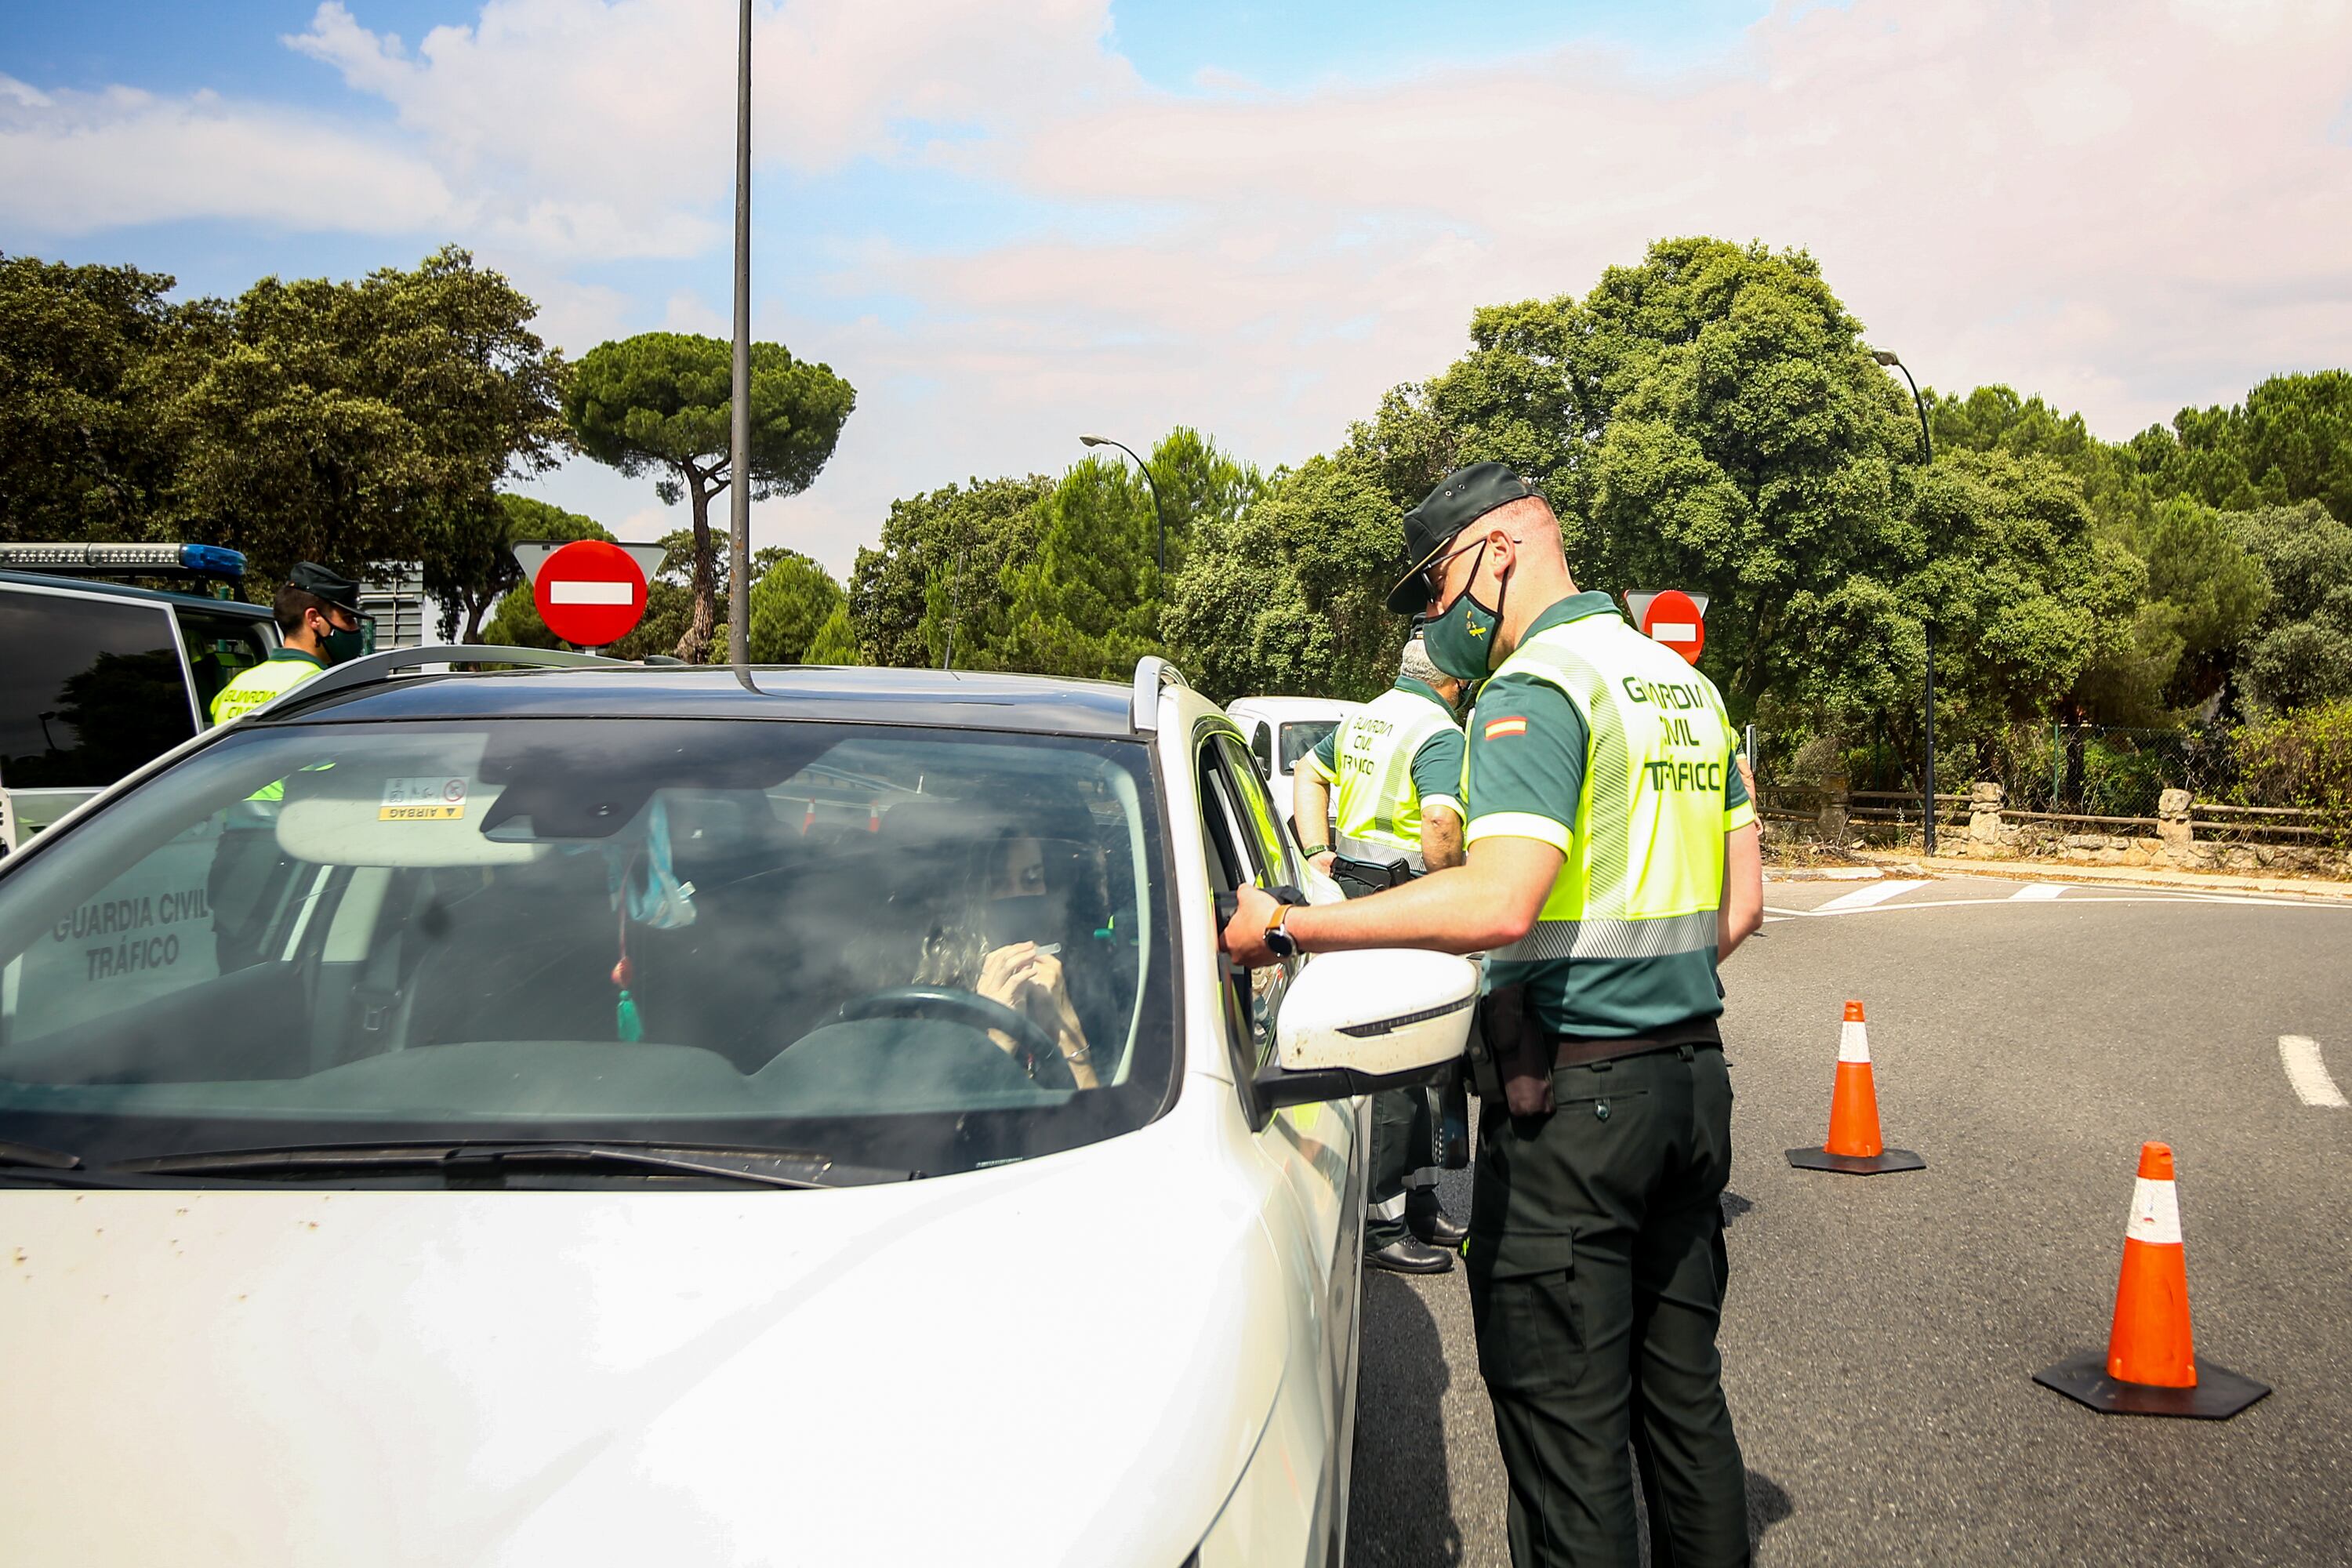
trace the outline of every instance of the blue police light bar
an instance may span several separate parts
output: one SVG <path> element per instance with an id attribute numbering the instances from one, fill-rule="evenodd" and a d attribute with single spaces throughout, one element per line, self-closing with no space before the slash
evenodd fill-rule
<path id="1" fill-rule="evenodd" d="M 0 543 L 0 568 L 97 575 L 184 573 L 199 576 L 242 578 L 247 570 L 246 557 L 239 552 L 223 547 L 192 543 Z"/>
<path id="2" fill-rule="evenodd" d="M 180 546 L 181 563 L 186 570 L 207 575 L 241 578 L 246 574 L 247 561 L 242 552 L 224 547 L 189 543 Z"/>

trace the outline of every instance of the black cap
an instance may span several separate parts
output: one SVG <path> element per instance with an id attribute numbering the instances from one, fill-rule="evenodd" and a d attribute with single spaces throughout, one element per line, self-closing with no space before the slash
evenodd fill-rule
<path id="1" fill-rule="evenodd" d="M 1431 561 L 1442 553 L 1460 531 L 1491 510 L 1519 499 L 1544 494 L 1538 487 L 1501 462 L 1488 461 L 1469 465 L 1448 475 L 1403 520 L 1408 570 L 1389 594 L 1385 605 L 1392 614 L 1417 615 L 1426 608 L 1430 595 L 1423 573 Z"/>
<path id="2" fill-rule="evenodd" d="M 359 585 L 355 582 L 315 563 L 306 561 L 295 563 L 286 580 L 288 585 L 313 595 L 330 605 L 357 616 L 360 613 L 358 599 Z"/>

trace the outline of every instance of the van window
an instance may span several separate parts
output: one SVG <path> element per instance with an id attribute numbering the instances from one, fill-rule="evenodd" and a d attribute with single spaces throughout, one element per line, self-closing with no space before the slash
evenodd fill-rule
<path id="1" fill-rule="evenodd" d="M 170 616 L 163 605 L 31 591 L 0 588 L 0 784 L 12 789 L 105 786 L 194 733 L 193 713 Z"/>
<path id="2" fill-rule="evenodd" d="M 194 682 L 198 710 L 209 716 L 214 697 L 238 675 L 268 659 L 271 649 L 257 620 L 181 606 L 175 613 Z"/>

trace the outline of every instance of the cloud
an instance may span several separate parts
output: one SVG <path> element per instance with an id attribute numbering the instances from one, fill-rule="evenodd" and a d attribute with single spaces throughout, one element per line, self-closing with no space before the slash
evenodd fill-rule
<path id="1" fill-rule="evenodd" d="M 227 101 L 207 92 L 167 100 L 121 86 L 100 92 L 42 91 L 0 77 L 0 210 L 41 233 L 79 235 L 114 226 L 197 217 L 226 217 L 286 229 L 397 234 L 463 224 L 466 209 L 433 165 L 420 156 L 311 117 Z"/>

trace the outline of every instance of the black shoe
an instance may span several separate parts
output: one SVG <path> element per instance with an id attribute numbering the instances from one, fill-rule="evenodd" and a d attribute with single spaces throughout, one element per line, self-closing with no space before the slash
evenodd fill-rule
<path id="1" fill-rule="evenodd" d="M 1367 1254 L 1366 1261 L 1370 1266 L 1395 1272 L 1415 1274 L 1435 1274 L 1450 1271 L 1454 1266 L 1454 1254 L 1424 1244 L 1409 1236 Z"/>
<path id="2" fill-rule="evenodd" d="M 1458 1248 L 1469 1234 L 1467 1226 L 1451 1218 L 1441 1209 L 1433 1209 L 1426 1215 L 1410 1216 L 1408 1223 L 1412 1233 L 1421 1240 L 1433 1247 L 1452 1251 Z"/>

